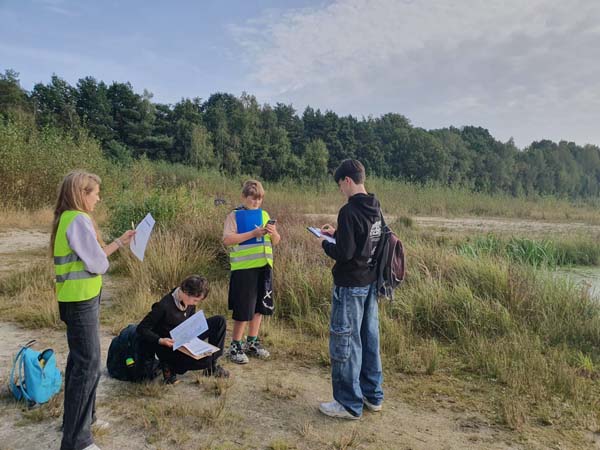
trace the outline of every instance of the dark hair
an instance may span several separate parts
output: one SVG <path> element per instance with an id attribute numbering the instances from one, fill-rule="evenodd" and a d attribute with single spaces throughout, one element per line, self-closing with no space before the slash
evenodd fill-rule
<path id="1" fill-rule="evenodd" d="M 209 290 L 208 280 L 204 277 L 197 275 L 190 275 L 183 280 L 180 287 L 184 293 L 193 297 L 207 297 Z"/>
<path id="2" fill-rule="evenodd" d="M 341 180 L 349 177 L 357 184 L 364 184 L 365 178 L 365 169 L 363 165 L 360 161 L 352 159 L 346 159 L 339 165 L 334 174 L 334 179 L 337 184 Z"/>

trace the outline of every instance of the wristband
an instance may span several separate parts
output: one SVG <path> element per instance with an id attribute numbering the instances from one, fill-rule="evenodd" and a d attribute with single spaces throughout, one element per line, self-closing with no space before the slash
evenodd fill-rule
<path id="1" fill-rule="evenodd" d="M 119 239 L 121 238 L 117 238 L 116 240 L 115 238 L 115 243 L 117 244 L 119 248 L 122 248 L 123 246 L 123 244 L 121 240 Z"/>

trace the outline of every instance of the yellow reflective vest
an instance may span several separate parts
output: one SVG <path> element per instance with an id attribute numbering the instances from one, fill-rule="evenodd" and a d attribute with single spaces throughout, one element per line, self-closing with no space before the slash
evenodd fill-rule
<path id="1" fill-rule="evenodd" d="M 233 246 L 229 246 L 230 256 L 230 261 L 231 271 L 263 267 L 267 265 L 273 266 L 273 251 L 270 237 L 267 233 L 260 241 L 257 239 L 252 239 Z M 245 210 L 235 210 L 236 218 L 236 223 L 238 227 L 238 233 L 242 232 L 240 226 L 239 214 L 244 214 Z M 262 226 L 264 226 L 269 219 L 268 213 L 262 210 Z"/>
<path id="2" fill-rule="evenodd" d="M 62 213 L 59 222 L 55 239 L 53 252 L 56 280 L 56 293 L 59 302 L 73 302 L 89 300 L 99 295 L 102 287 L 102 279 L 101 275 L 91 273 L 86 271 L 83 261 L 75 254 L 69 245 L 66 233 L 69 226 L 77 216 L 84 213 L 80 211 L 69 210 Z"/>

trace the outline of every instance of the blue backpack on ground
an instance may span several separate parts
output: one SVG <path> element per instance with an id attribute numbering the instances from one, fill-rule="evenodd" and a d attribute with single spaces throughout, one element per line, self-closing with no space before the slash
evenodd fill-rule
<path id="1" fill-rule="evenodd" d="M 11 391 L 17 400 L 25 399 L 30 404 L 40 404 L 48 402 L 54 395 L 60 391 L 62 384 L 62 376 L 56 365 L 55 355 L 53 349 L 47 349 L 41 352 L 36 351 L 29 347 L 36 341 L 32 340 L 23 346 L 16 355 L 14 361 L 9 382 Z"/>

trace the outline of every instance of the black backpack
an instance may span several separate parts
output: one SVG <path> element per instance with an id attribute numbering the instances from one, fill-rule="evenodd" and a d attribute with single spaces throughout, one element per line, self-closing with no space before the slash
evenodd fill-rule
<path id="1" fill-rule="evenodd" d="M 379 297 L 386 297 L 393 301 L 393 291 L 397 286 L 401 284 L 405 277 L 405 258 L 404 249 L 402 243 L 398 237 L 388 226 L 382 216 L 381 218 L 382 224 L 382 234 L 376 250 L 377 272 L 377 291 Z"/>
<path id="2" fill-rule="evenodd" d="M 119 335 L 112 339 L 108 352 L 107 361 L 107 368 L 111 377 L 124 381 L 129 381 L 136 382 L 153 379 L 157 375 L 159 363 L 154 354 L 143 350 L 141 338 L 137 332 L 137 325 L 131 324 L 119 332 Z"/>

